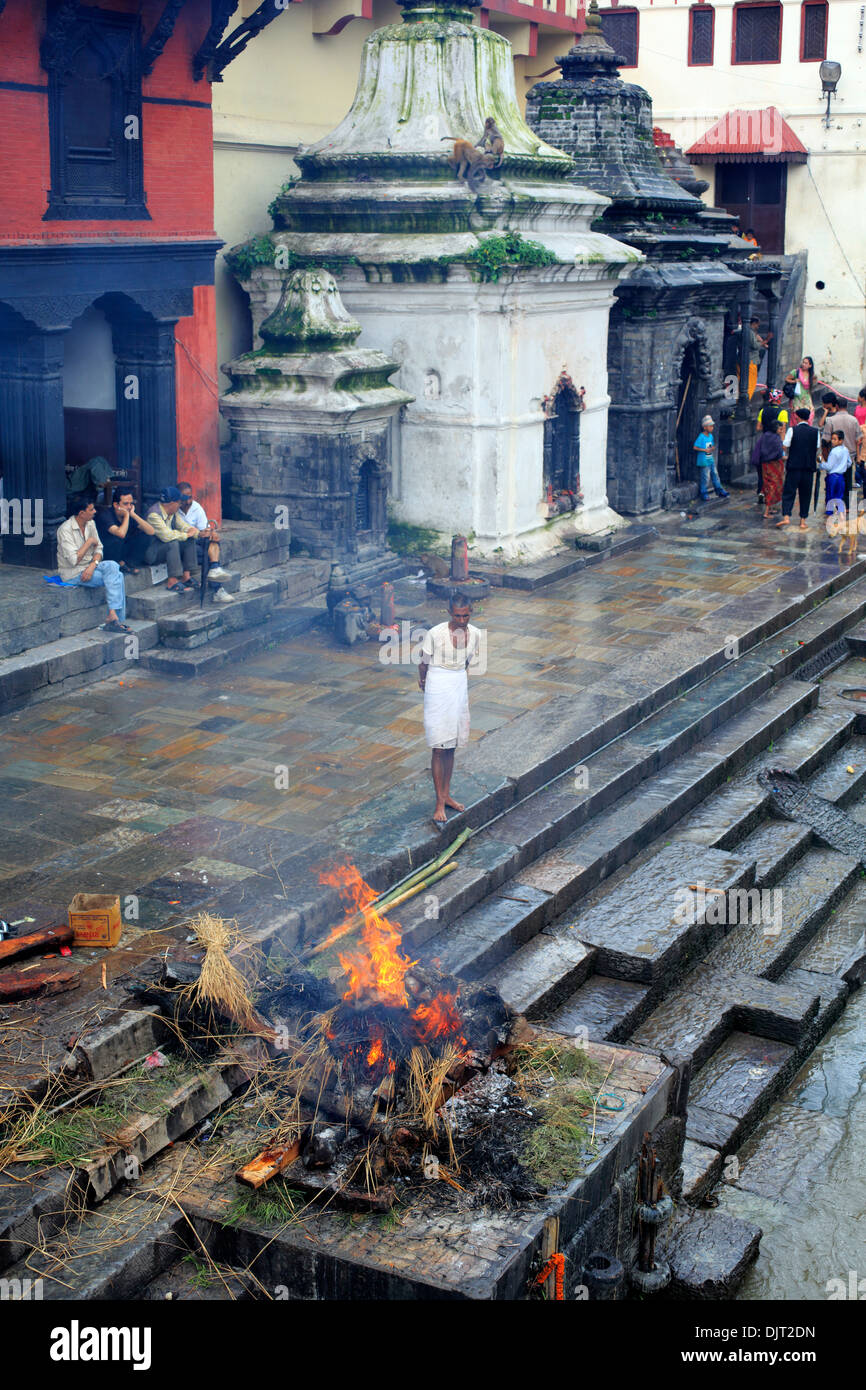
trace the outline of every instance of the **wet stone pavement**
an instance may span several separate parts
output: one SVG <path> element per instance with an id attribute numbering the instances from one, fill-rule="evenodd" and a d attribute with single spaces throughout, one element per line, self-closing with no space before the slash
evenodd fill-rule
<path id="1" fill-rule="evenodd" d="M 254 928 L 264 927 L 333 854 L 340 822 L 403 781 L 419 782 L 419 814 L 425 814 L 428 753 L 423 741 L 422 707 L 415 666 L 382 663 L 377 644 L 337 647 L 323 626 L 189 684 L 140 670 L 3 718 L 0 748 L 0 801 L 2 916 L 46 925 L 62 921 L 74 893 L 108 891 L 135 900 L 126 916 L 124 944 L 135 947 L 143 934 L 166 928 L 205 906 Z M 498 589 L 473 615 L 488 632 L 488 670 L 472 680 L 472 736 L 475 741 L 551 699 L 590 689 L 600 678 L 715 611 L 813 558 L 827 560 L 826 536 L 816 523 L 806 535 L 766 528 L 750 494 L 711 508 L 697 521 L 666 513 L 655 519 L 660 535 L 638 548 L 532 593 Z M 439 601 L 412 608 L 412 620 L 441 621 Z M 460 795 L 459 755 L 454 791 Z"/>

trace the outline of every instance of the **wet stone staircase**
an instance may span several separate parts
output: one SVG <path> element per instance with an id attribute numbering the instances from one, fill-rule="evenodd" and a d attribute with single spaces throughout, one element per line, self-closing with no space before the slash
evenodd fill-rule
<path id="1" fill-rule="evenodd" d="M 866 563 L 849 566 L 811 566 L 710 616 L 586 692 L 561 696 L 466 751 L 454 789 L 468 806 L 447 833 L 467 822 L 478 828 L 435 898 L 413 900 L 399 912 L 405 951 L 464 978 L 493 983 L 514 1009 L 572 1039 L 627 1045 L 667 1064 L 686 1103 L 680 1209 L 696 1207 L 866 976 L 866 874 L 859 861 L 820 844 L 808 827 L 775 818 L 756 774 L 766 766 L 783 766 L 866 826 L 866 708 L 842 693 L 866 683 Z M 188 1079 L 165 1104 L 159 1123 L 138 1124 L 113 1157 L 74 1175 L 85 1209 L 78 1245 L 99 1247 L 99 1230 L 114 1209 L 135 1228 L 128 1245 L 100 1262 L 78 1264 L 88 1297 L 137 1297 L 146 1286 L 159 1290 L 203 1233 L 240 1265 L 243 1242 L 214 1207 L 150 1231 L 145 1210 L 163 1210 L 159 1191 L 124 1184 L 124 1161 L 131 1152 L 147 1173 L 184 1134 L 245 1085 L 256 1063 L 251 1052 L 248 1065 L 228 1061 L 217 1077 Z M 418 809 L 430 796 L 426 783 L 401 786 L 335 825 L 332 843 L 380 889 L 441 849 L 442 843 Z M 60 1259 L 59 1225 L 68 1187 L 18 1174 L 14 1207 L 0 1221 L 0 1267 L 22 1279 Z M 332 891 L 312 884 L 308 856 L 300 854 L 278 866 L 292 907 L 256 936 L 258 946 L 283 954 L 319 938 L 340 911 Z M 111 1074 L 154 1044 L 149 1024 L 127 1005 L 79 1059 L 82 1079 Z M 678 1219 L 665 1247 L 680 1297 L 718 1296 L 721 1286 L 696 1264 Z M 718 1210 L 700 1210 L 695 1220 L 732 1230 L 738 1276 L 757 1249 L 757 1231 Z M 799 677 L 816 660 L 825 672 L 820 682 Z M 59 1280 L 50 1297 L 67 1297 Z"/>

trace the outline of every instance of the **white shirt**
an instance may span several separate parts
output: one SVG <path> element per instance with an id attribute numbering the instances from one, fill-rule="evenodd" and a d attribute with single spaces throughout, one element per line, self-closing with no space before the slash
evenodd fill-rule
<path id="1" fill-rule="evenodd" d="M 186 513 L 181 508 L 181 513 L 188 525 L 198 530 L 204 530 L 208 529 L 208 519 L 204 510 L 200 504 L 194 499 Z"/>
<path id="2" fill-rule="evenodd" d="M 449 624 L 447 621 L 430 628 L 424 637 L 421 649 L 422 660 L 428 665 L 442 669 L 453 671 L 465 670 L 468 663 L 477 657 L 479 652 L 480 630 L 469 623 L 466 629 L 466 646 L 455 646 Z"/>
<path id="3" fill-rule="evenodd" d="M 71 516 L 59 526 L 56 534 L 58 570 L 61 578 L 65 581 L 73 580 L 85 570 L 95 557 L 97 561 L 101 561 L 103 557 L 102 545 L 93 519 L 87 520 L 83 534 L 75 516 Z M 75 558 L 85 540 L 97 540 L 97 550 L 91 551 L 85 560 L 80 561 Z"/>

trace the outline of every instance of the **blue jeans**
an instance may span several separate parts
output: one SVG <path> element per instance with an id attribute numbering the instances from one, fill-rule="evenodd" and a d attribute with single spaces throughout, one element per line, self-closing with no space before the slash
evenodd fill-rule
<path id="1" fill-rule="evenodd" d="M 116 612 L 118 619 L 122 624 L 125 620 L 125 608 L 126 600 L 124 579 L 117 562 L 103 560 L 97 564 L 92 578 L 88 581 L 83 581 L 80 576 L 66 582 L 72 585 L 90 588 L 104 587 L 108 606 Z"/>
<path id="2" fill-rule="evenodd" d="M 719 478 L 715 461 L 705 465 L 698 465 L 699 491 L 702 500 L 708 500 L 708 485 L 711 481 L 713 487 L 717 494 L 721 494 L 725 491 Z"/>

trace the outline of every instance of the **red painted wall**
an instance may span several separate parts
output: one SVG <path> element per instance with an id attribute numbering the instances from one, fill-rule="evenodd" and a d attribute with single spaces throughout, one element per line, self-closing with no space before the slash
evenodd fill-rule
<path id="1" fill-rule="evenodd" d="M 176 392 L 178 481 L 189 481 L 193 487 L 193 494 L 205 509 L 209 518 L 221 519 L 215 293 L 213 286 L 197 286 L 194 291 L 194 316 L 179 320 L 176 330 Z"/>
<path id="2" fill-rule="evenodd" d="M 9 245 L 168 240 L 193 241 L 213 238 L 213 146 L 210 84 L 192 80 L 192 59 L 210 23 L 210 0 L 186 0 L 172 35 L 143 86 L 142 125 L 144 184 L 150 221 L 43 221 L 50 183 L 47 76 L 39 61 L 39 46 L 45 31 L 45 0 L 10 0 L 0 16 L 0 82 L 18 83 L 45 89 L 37 91 L 0 88 L 0 131 L 2 135 L 3 175 L 0 179 L 0 242 Z M 221 518 L 215 297 L 212 284 L 194 288 L 194 314 L 177 322 L 176 385 L 178 479 L 189 480 L 209 516 Z M 145 43 L 163 10 L 165 0 L 142 0 L 142 30 Z M 139 0 L 96 0 L 95 7 L 129 13 L 138 13 Z M 179 99 L 203 103 L 201 107 L 162 103 Z M 147 102 L 147 97 L 162 98 L 160 103 Z"/>
<path id="3" fill-rule="evenodd" d="M 47 91 L 25 91 L 0 88 L 0 129 L 3 133 L 4 178 L 0 181 L 0 240 L 6 244 L 86 240 L 192 239 L 213 236 L 213 167 L 211 93 L 208 81 L 193 81 L 191 60 L 207 29 L 210 16 L 209 0 L 188 0 L 179 15 L 172 35 L 143 87 L 142 126 L 144 182 L 150 221 L 43 221 L 50 181 Z M 10 0 L 0 16 L 0 80 L 47 88 L 47 75 L 39 64 L 39 46 L 45 30 L 45 5 L 39 0 Z M 164 0 L 143 0 L 142 27 L 145 41 L 162 13 Z M 138 0 L 100 0 L 96 7 L 130 13 L 138 12 Z M 184 106 L 149 103 L 146 97 L 204 102 L 206 106 Z"/>

